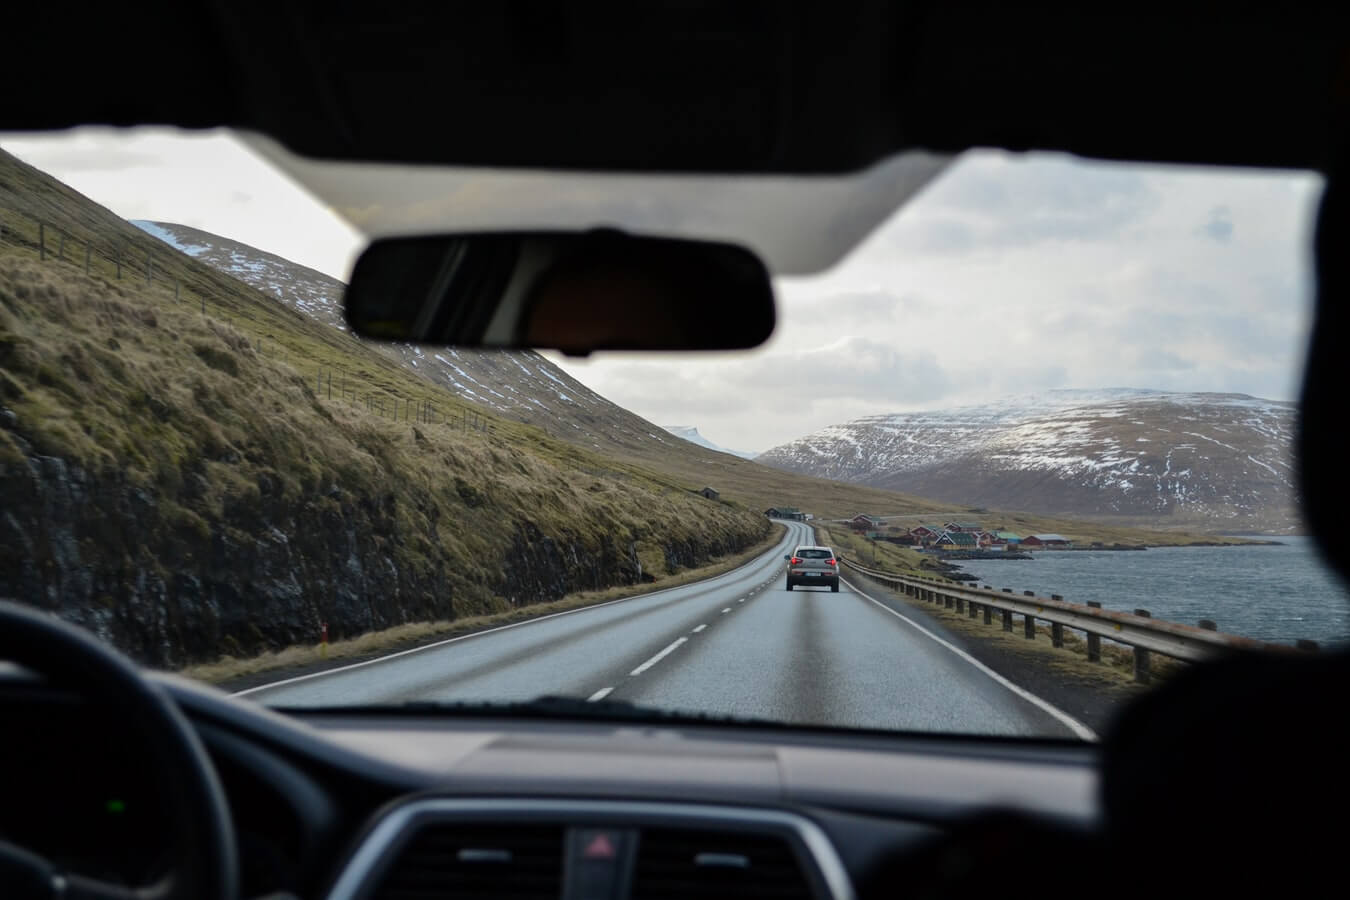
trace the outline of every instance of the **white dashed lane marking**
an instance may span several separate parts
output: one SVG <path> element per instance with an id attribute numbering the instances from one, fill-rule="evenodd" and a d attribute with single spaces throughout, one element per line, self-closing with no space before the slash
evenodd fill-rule
<path id="1" fill-rule="evenodd" d="M 687 641 L 687 637 L 680 637 L 649 659 L 640 665 L 631 672 L 629 676 L 636 676 L 641 674 L 649 669 L 675 650 L 681 645 Z"/>

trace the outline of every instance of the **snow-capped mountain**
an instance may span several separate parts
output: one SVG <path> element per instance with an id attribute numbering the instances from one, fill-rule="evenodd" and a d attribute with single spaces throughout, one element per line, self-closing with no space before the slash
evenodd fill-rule
<path id="1" fill-rule="evenodd" d="M 763 453 L 756 461 L 792 471 L 877 486 L 964 505 L 1018 509 L 1038 513 L 1140 518 L 1160 523 L 1249 531 L 1283 531 L 1297 525 L 1293 458 L 1294 404 L 1234 394 L 1178 393 L 1131 389 L 1093 391 L 1061 390 L 950 410 L 867 417 L 824 429 Z"/>
<path id="2" fill-rule="evenodd" d="M 746 459 L 754 459 L 758 454 L 747 452 L 727 449 L 712 442 L 700 434 L 696 426 L 670 425 L 664 425 L 663 429 L 671 434 L 697 445 L 717 452 L 724 453 Z"/>
<path id="3" fill-rule="evenodd" d="M 398 359 L 430 381 L 448 389 L 463 398 L 518 420 L 541 426 L 553 434 L 592 447 L 635 449 L 649 453 L 685 447 L 667 432 L 597 394 L 534 351 L 488 351 L 369 342 L 369 346 Z M 162 222 L 132 221 L 143 231 L 255 288 L 271 294 L 300 312 L 347 332 L 342 303 L 345 285 L 338 279 L 242 243 L 187 226 Z"/>

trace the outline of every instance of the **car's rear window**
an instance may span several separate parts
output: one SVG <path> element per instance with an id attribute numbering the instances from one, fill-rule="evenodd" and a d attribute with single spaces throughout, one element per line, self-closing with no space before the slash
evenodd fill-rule
<path id="1" fill-rule="evenodd" d="M 797 554 L 799 558 L 810 559 L 828 559 L 833 555 L 828 549 L 816 548 L 809 548 L 807 549 L 799 549 Z"/>

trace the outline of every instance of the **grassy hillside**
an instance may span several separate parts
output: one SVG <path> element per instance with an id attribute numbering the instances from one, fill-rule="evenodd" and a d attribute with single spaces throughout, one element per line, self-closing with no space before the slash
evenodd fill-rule
<path id="1" fill-rule="evenodd" d="M 765 536 L 769 525 L 757 512 L 693 495 L 689 483 L 631 462 L 617 462 L 456 400 L 395 362 L 158 242 L 33 168 L 0 153 L 0 497 L 0 593 L 53 609 L 94 629 L 148 663 L 175 664 L 311 641 L 324 620 L 335 638 L 407 622 L 486 613 L 616 584 L 634 583 L 736 551 Z M 319 365 L 344 367 L 394 397 L 430 399 L 491 424 L 490 431 L 463 431 L 383 417 L 318 389 L 308 371 Z M 50 257 L 39 260 L 36 221 L 45 220 Z M 113 267 L 118 246 L 124 260 L 140 258 L 140 275 Z M 68 234 L 62 261 L 54 228 Z M 145 252 L 151 253 L 152 281 L 144 279 Z M 85 275 L 84 243 L 95 249 Z"/>

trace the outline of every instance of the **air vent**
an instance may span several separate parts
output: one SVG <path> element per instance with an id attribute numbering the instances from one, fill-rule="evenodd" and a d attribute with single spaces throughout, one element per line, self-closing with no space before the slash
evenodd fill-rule
<path id="1" fill-rule="evenodd" d="M 643 829 L 640 837 L 631 900 L 746 900 L 753 897 L 771 900 L 810 900 L 813 896 L 811 885 L 792 844 L 784 837 L 743 832 L 669 828 Z"/>
<path id="2" fill-rule="evenodd" d="M 563 862 L 564 830 L 560 827 L 460 823 L 422 826 L 405 845 L 384 874 L 373 896 L 382 900 L 424 900 L 435 897 L 451 897 L 464 900 L 558 900 L 561 893 Z"/>

